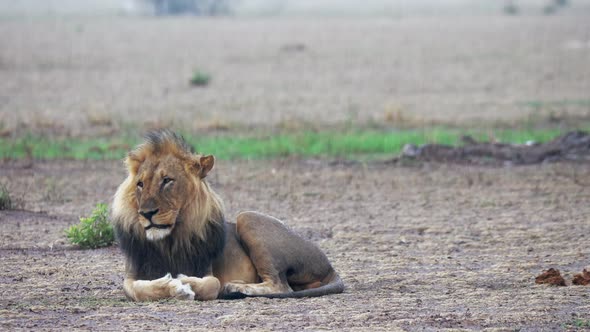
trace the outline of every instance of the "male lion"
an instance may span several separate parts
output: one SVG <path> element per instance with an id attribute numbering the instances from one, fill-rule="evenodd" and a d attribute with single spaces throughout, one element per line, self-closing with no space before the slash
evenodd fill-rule
<path id="1" fill-rule="evenodd" d="M 214 164 L 214 157 L 196 154 L 183 138 L 170 131 L 162 130 L 147 134 L 145 142 L 129 153 L 125 161 L 129 175 L 115 193 L 112 211 L 115 229 L 122 250 L 126 257 L 126 273 L 123 288 L 128 298 L 138 301 L 171 298 L 209 300 L 220 298 L 239 298 L 247 296 L 261 296 L 274 298 L 319 296 L 343 291 L 344 285 L 324 254 L 314 245 L 293 233 L 277 219 L 255 212 L 240 212 L 235 223 L 225 223 L 222 203 L 204 179 Z"/>

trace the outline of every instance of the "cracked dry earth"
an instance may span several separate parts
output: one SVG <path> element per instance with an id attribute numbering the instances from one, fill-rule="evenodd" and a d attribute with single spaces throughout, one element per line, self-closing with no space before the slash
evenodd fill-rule
<path id="1" fill-rule="evenodd" d="M 5 183 L 22 210 L 0 212 L 0 329 L 95 330 L 226 330 L 245 329 L 268 330 L 427 330 L 462 329 L 521 330 L 526 331 L 575 329 L 574 320 L 590 320 L 590 287 L 570 285 L 572 277 L 590 264 L 588 237 L 590 233 L 590 165 L 567 163 L 509 168 L 498 168 L 424 164 L 410 167 L 381 164 L 341 164 L 315 160 L 290 159 L 275 161 L 235 162 L 221 161 L 210 177 L 213 186 L 225 200 L 228 220 L 241 210 L 256 209 L 281 218 L 296 231 L 320 245 L 348 286 L 344 294 L 308 299 L 255 299 L 202 302 L 164 301 L 153 303 L 133 303 L 126 300 L 122 292 L 123 260 L 116 247 L 93 250 L 78 250 L 66 245 L 63 230 L 91 211 L 95 203 L 109 201 L 117 185 L 125 176 L 120 162 L 78 162 L 68 161 L 36 162 L 32 165 L 14 161 L 0 163 L 0 182 Z M 559 269 L 568 283 L 567 288 L 534 284 L 535 276 L 551 267 Z"/>

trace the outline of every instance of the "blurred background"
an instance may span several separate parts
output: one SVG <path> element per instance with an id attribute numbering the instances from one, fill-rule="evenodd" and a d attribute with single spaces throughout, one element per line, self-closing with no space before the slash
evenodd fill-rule
<path id="1" fill-rule="evenodd" d="M 124 137 L 152 128 L 171 127 L 186 133 L 210 136 L 259 136 L 306 131 L 321 132 L 415 130 L 430 132 L 437 128 L 474 129 L 487 133 L 496 130 L 551 130 L 549 136 L 571 129 L 587 128 L 590 118 L 590 0 L 425 0 L 313 1 L 299 0 L 0 0 L 0 136 L 13 140 L 28 136 L 56 138 L 73 137 Z M 4 152 L 9 157 L 17 152 Z"/>
<path id="2" fill-rule="evenodd" d="M 214 15 L 225 15 L 229 14 L 238 16 L 259 15 L 307 15 L 338 16 L 342 15 L 353 16 L 386 16 L 437 15 L 493 15 L 501 11 L 508 14 L 551 14 L 569 9 L 571 13 L 590 10 L 588 1 L 582 0 L 447 0 L 370 0 L 366 1 L 354 0 L 239 0 L 87 0 L 80 1 L 72 0 L 25 0 L 17 1 L 3 0 L 1 10 L 6 15 L 37 15 L 60 14 L 112 15 L 179 14 Z"/>

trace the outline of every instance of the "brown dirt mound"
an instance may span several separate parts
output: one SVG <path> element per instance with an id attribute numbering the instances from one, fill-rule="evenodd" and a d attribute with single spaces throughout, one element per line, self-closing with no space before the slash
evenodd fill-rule
<path id="1" fill-rule="evenodd" d="M 553 268 L 552 267 L 535 278 L 535 283 L 540 284 L 548 284 L 556 286 L 566 286 L 565 280 L 564 279 L 561 275 L 559 270 Z"/>
<path id="2" fill-rule="evenodd" d="M 432 161 L 456 163 L 495 164 L 512 164 L 521 165 L 560 161 L 590 161 L 590 135 L 583 131 L 571 131 L 549 142 L 541 144 L 537 143 L 523 145 L 483 142 L 478 142 L 468 135 L 462 138 L 463 145 L 458 147 L 438 144 L 428 144 L 418 147 L 411 145 L 406 146 L 400 157 L 396 159 L 415 159 L 423 161 Z"/>
<path id="3" fill-rule="evenodd" d="M 573 285 L 589 285 L 590 283 L 590 272 L 585 269 L 581 272 L 583 273 L 576 274 L 573 279 L 572 282 Z"/>

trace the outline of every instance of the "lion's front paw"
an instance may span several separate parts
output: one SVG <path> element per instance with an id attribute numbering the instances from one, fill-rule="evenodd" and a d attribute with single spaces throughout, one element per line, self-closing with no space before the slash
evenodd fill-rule
<path id="1" fill-rule="evenodd" d="M 189 284 L 183 284 L 180 280 L 176 279 L 172 279 L 169 283 L 169 288 L 171 297 L 178 299 L 185 300 L 194 300 L 195 296 L 195 294 L 192 290 Z"/>
<path id="2" fill-rule="evenodd" d="M 190 285 L 185 285 L 179 280 L 172 277 L 170 273 L 167 273 L 164 277 L 154 280 L 155 285 L 167 290 L 170 297 L 178 299 L 187 300 L 194 300 L 195 294 L 191 289 Z"/>
<path id="3" fill-rule="evenodd" d="M 220 287 L 220 283 L 218 279 L 212 276 L 208 276 L 201 278 L 193 277 L 189 277 L 180 273 L 176 278 L 183 284 L 190 287 L 195 294 L 195 298 L 199 300 L 213 300 L 217 298 L 219 294 Z"/>

